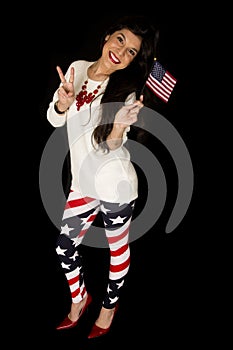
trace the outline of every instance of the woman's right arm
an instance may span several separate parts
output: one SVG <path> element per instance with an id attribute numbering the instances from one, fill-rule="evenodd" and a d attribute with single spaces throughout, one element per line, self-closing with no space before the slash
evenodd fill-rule
<path id="1" fill-rule="evenodd" d="M 75 95 L 74 90 L 74 67 L 71 66 L 69 67 L 65 76 L 59 66 L 56 67 L 59 76 L 61 81 L 59 88 L 55 92 L 52 100 L 49 105 L 47 112 L 47 118 L 50 123 L 55 127 L 60 127 L 64 125 L 66 121 L 67 113 L 70 107 L 74 100 Z"/>

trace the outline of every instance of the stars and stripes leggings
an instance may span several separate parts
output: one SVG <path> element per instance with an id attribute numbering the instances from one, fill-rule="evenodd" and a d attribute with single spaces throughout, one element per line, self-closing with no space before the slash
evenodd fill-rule
<path id="1" fill-rule="evenodd" d="M 90 227 L 100 210 L 103 218 L 105 233 L 108 243 L 110 252 L 110 262 L 108 282 L 106 290 L 106 294 L 103 300 L 103 306 L 108 309 L 115 307 L 120 295 L 120 290 L 124 283 L 124 278 L 129 270 L 130 260 L 130 252 L 128 239 L 129 237 L 129 229 L 132 217 L 135 201 L 125 204 L 111 203 L 88 197 L 83 198 L 79 192 L 71 190 L 68 196 L 63 215 L 61 229 L 57 242 L 56 250 L 69 285 L 71 294 L 72 302 L 77 303 L 81 301 L 87 294 L 87 292 L 84 280 L 81 255 L 79 255 L 78 248 L 82 241 L 89 227 Z"/>

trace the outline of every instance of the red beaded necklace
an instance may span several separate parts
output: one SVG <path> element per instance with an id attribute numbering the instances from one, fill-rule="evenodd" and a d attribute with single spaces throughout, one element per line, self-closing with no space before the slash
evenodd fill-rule
<path id="1" fill-rule="evenodd" d="M 86 103 L 89 104 L 94 98 L 97 94 L 102 85 L 105 80 L 100 84 L 99 84 L 93 92 L 89 92 L 88 94 L 87 89 L 88 79 L 87 79 L 82 86 L 82 88 L 80 92 L 76 95 L 76 102 L 77 110 L 79 111 L 82 106 Z"/>

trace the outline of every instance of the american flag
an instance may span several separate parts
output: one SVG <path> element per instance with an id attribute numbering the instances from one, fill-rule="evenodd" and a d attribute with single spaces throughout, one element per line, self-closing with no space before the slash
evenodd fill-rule
<path id="1" fill-rule="evenodd" d="M 169 102 L 168 101 L 172 92 L 177 81 L 158 61 L 154 61 L 152 69 L 149 75 L 145 85 L 149 87 L 157 96 L 165 102 Z"/>

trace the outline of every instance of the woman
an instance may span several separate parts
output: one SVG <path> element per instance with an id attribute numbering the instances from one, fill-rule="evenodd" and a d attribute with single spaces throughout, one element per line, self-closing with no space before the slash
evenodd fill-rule
<path id="1" fill-rule="evenodd" d="M 102 214 L 106 237 L 109 245 L 110 257 L 109 278 L 99 315 L 89 334 L 88 338 L 93 338 L 106 334 L 109 330 L 117 308 L 121 289 L 130 264 L 130 254 L 128 238 L 130 224 L 136 199 L 138 195 L 138 184 L 136 172 L 130 160 L 130 155 L 124 144 L 131 126 L 137 121 L 139 112 L 144 105 L 143 97 L 140 93 L 149 74 L 155 54 L 155 29 L 149 24 L 147 19 L 140 16 L 132 16 L 123 18 L 107 30 L 101 43 L 101 55 L 95 62 L 80 60 L 73 62 L 64 75 L 60 67 L 57 68 L 61 83 L 55 93 L 47 111 L 47 119 L 55 127 L 62 127 L 66 122 L 70 150 L 71 172 L 72 177 L 70 189 L 62 220 L 61 229 L 57 242 L 56 250 L 69 285 L 72 300 L 70 312 L 58 326 L 57 330 L 67 329 L 75 326 L 93 299 L 86 289 L 83 273 L 81 257 L 78 252 L 78 248 L 85 234 L 99 212 Z"/>

